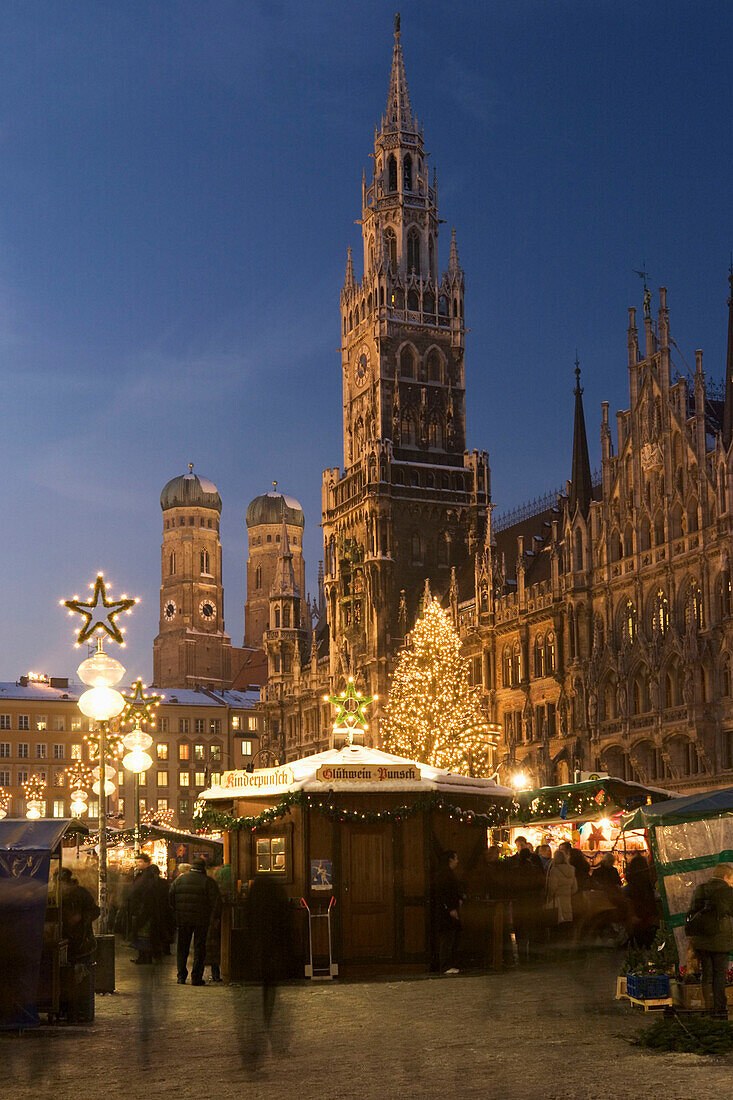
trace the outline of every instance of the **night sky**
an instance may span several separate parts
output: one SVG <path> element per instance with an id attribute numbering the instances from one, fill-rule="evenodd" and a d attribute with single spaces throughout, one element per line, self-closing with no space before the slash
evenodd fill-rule
<path id="1" fill-rule="evenodd" d="M 348 244 L 358 249 L 362 169 L 370 170 L 374 128 L 386 105 L 395 3 L 176 0 L 172 2 L 5 0 L 0 9 L 0 456 L 4 477 L 0 678 L 13 680 L 31 668 L 56 675 L 72 674 L 79 659 L 59 598 L 84 591 L 98 569 L 143 603 L 130 620 L 124 661 L 131 674 L 150 678 L 159 604 L 160 488 L 192 462 L 221 492 L 226 620 L 234 645 L 242 642 L 246 504 L 275 480 L 305 508 L 307 569 L 313 582 L 318 564 L 321 470 L 342 463 L 339 301 Z M 468 445 L 488 449 L 498 512 L 564 484 L 570 465 L 575 351 L 581 360 L 592 465 L 599 465 L 600 401 L 627 408 L 626 333 L 628 305 L 641 306 L 642 285 L 634 271 L 646 263 L 652 288 L 668 286 L 672 333 L 689 365 L 701 346 L 707 375 L 720 383 L 724 367 L 728 263 L 733 242 L 731 206 L 733 6 L 729 3 L 514 0 L 444 3 L 412 0 L 401 5 L 404 55 L 411 99 L 439 177 L 441 270 L 453 225 L 466 275 Z"/>

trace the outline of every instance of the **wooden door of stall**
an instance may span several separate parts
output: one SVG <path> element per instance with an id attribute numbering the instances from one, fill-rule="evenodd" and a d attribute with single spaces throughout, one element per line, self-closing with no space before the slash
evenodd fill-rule
<path id="1" fill-rule="evenodd" d="M 341 830 L 342 881 L 341 890 L 342 959 L 363 961 L 392 958 L 394 954 L 394 880 L 392 826 L 381 824 L 369 826 L 349 826 Z"/>

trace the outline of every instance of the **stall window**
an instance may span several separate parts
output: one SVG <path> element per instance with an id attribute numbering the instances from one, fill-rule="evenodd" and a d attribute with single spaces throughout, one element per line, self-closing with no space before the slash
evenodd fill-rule
<path id="1" fill-rule="evenodd" d="M 286 873 L 287 869 L 286 864 L 286 838 L 282 835 L 256 838 L 256 869 L 258 873 Z"/>

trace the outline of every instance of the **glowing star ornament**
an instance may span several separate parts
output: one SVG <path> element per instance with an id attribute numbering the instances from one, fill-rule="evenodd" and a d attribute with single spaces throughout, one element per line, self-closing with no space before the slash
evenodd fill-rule
<path id="1" fill-rule="evenodd" d="M 69 609 L 70 614 L 80 614 L 84 619 L 84 623 L 77 634 L 77 644 L 80 645 L 96 633 L 101 635 L 105 634 L 112 640 L 124 646 L 123 632 L 117 624 L 116 619 L 122 612 L 130 614 L 138 599 L 123 596 L 118 600 L 113 600 L 108 597 L 107 588 L 103 578 L 103 574 L 99 573 L 93 586 L 92 598 L 88 601 L 81 601 L 77 597 L 60 602 Z"/>
<path id="2" fill-rule="evenodd" d="M 134 721 L 139 717 L 142 725 L 151 721 L 164 696 L 154 694 L 146 695 L 144 691 L 145 686 L 139 677 L 132 685 L 132 691 L 129 695 L 122 692 L 125 705 L 120 717 L 122 722 Z"/>
<path id="3" fill-rule="evenodd" d="M 333 730 L 345 731 L 352 734 L 357 730 L 366 731 L 368 727 L 365 711 L 366 707 L 378 698 L 378 696 L 364 696 L 357 692 L 354 686 L 353 677 L 349 677 L 346 690 L 335 696 L 324 696 L 324 701 L 330 702 L 336 709 L 333 724 Z"/>

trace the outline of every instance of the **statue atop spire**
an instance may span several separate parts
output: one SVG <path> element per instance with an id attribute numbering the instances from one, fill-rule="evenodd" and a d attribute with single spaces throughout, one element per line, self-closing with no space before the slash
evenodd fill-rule
<path id="1" fill-rule="evenodd" d="M 410 105 L 401 44 L 400 17 L 398 13 L 395 17 L 394 44 L 387 107 L 384 120 L 386 128 L 415 130 L 416 128 Z"/>

